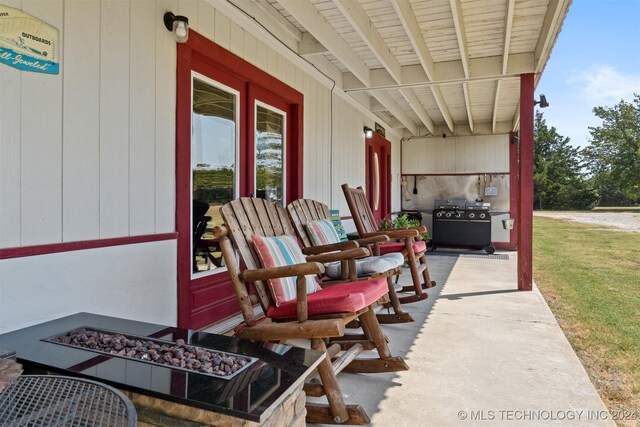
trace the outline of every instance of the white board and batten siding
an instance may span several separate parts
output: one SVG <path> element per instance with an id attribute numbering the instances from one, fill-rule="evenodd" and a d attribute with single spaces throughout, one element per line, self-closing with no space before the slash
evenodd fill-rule
<path id="1" fill-rule="evenodd" d="M 421 138 L 402 142 L 402 175 L 443 175 L 441 176 L 428 176 L 423 184 L 428 183 L 435 188 L 421 188 L 419 197 L 411 196 L 404 203 L 407 208 L 420 210 L 427 215 L 425 222 L 428 227 L 432 227 L 431 214 L 434 199 L 464 197 L 471 200 L 477 195 L 482 196 L 479 184 L 477 190 L 475 185 L 468 186 L 468 182 L 474 182 L 477 174 L 478 183 L 483 174 L 495 175 L 495 185 L 500 187 L 500 203 L 496 203 L 496 198 L 486 197 L 485 201 L 492 202 L 492 207 L 504 212 L 498 215 L 492 215 L 492 242 L 510 242 L 510 233 L 502 228 L 502 220 L 509 217 L 509 206 L 508 187 L 502 188 L 508 183 L 509 167 L 509 134 L 500 135 L 481 135 L 440 138 Z M 441 182 L 443 188 L 447 188 L 447 192 L 434 197 L 427 190 L 441 188 L 433 182 Z M 473 194 L 465 193 L 471 188 Z M 469 174 L 470 176 L 455 176 Z"/>
<path id="2" fill-rule="evenodd" d="M 402 173 L 412 175 L 430 174 L 497 173 L 509 173 L 509 146 L 508 135 L 479 135 L 477 136 L 467 136 L 440 138 L 427 138 L 413 139 L 402 143 Z"/>
<path id="3" fill-rule="evenodd" d="M 60 29 L 61 74 L 49 75 L 24 72 L 0 65 L 0 248 L 10 248 L 175 232 L 175 143 L 176 43 L 161 21 L 166 10 L 189 17 L 191 28 L 304 94 L 304 197 L 321 201 L 349 215 L 339 186 L 345 182 L 355 186 L 365 184 L 363 125 L 373 127 L 372 120 L 338 96 L 333 95 L 330 88 L 296 66 L 262 40 L 228 18 L 210 3 L 202 0 L 150 0 L 120 1 L 58 0 L 3 0 L 3 4 L 24 10 Z M 41 320 L 85 310 L 167 324 L 176 324 L 176 241 L 164 241 L 4 260 L 0 261 L 0 330 L 7 331 Z M 394 186 L 399 172 L 399 141 L 392 141 L 394 152 Z M 16 315 L 16 307 L 31 307 L 22 315 Z M 146 308 L 135 313 L 131 307 L 144 303 Z M 394 207 L 399 205 L 398 191 L 394 188 Z"/>
<path id="4" fill-rule="evenodd" d="M 175 124 L 175 43 L 167 31 L 161 32 L 157 28 L 168 3 L 151 1 L 109 2 L 74 0 L 14 1 L 8 3 L 48 22 L 60 30 L 61 71 L 59 76 L 21 72 L 5 66 L 0 67 L 2 83 L 2 150 L 3 156 L 1 245 L 6 248 L 171 232 L 175 230 Z"/>
<path id="5" fill-rule="evenodd" d="M 0 260 L 0 334 L 13 330 L 83 311 L 161 324 L 175 324 L 177 319 L 175 270 L 176 246 L 173 241 L 143 243 L 126 247 L 116 246 L 79 251 L 55 253 L 47 255 Z"/>

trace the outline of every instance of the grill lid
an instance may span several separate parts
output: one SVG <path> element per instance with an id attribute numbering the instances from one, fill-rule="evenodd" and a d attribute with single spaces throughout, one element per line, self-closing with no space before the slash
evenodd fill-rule
<path id="1" fill-rule="evenodd" d="M 468 210 L 478 210 L 489 211 L 491 207 L 491 203 L 485 202 L 467 201 L 466 208 Z"/>
<path id="2" fill-rule="evenodd" d="M 455 209 L 464 210 L 467 202 L 465 199 L 436 199 L 434 209 Z"/>
<path id="3" fill-rule="evenodd" d="M 469 201 L 465 199 L 436 199 L 434 203 L 434 209 L 444 209 L 471 210 L 478 210 L 489 211 L 491 208 L 491 203 L 485 202 Z"/>

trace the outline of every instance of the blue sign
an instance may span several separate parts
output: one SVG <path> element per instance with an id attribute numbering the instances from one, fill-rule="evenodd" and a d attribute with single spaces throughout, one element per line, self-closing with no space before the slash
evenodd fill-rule
<path id="1" fill-rule="evenodd" d="M 35 57 L 18 53 L 10 49 L 0 47 L 0 62 L 21 70 L 52 74 L 59 74 L 59 63 L 55 63 L 51 61 L 41 60 Z"/>
<path id="2" fill-rule="evenodd" d="M 58 47 L 58 30 L 54 27 L 33 16 L 8 6 L 0 5 L 0 63 L 22 70 L 50 74 L 59 74 Z"/>

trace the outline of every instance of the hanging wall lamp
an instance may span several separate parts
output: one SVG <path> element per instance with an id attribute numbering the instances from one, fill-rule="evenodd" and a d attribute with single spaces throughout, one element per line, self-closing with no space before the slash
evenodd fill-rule
<path id="1" fill-rule="evenodd" d="M 176 42 L 180 43 L 184 43 L 188 41 L 189 22 L 187 17 L 180 15 L 175 15 L 170 12 L 165 12 L 163 19 L 165 26 L 169 31 L 173 32 Z"/>
<path id="2" fill-rule="evenodd" d="M 373 136 L 373 129 L 370 128 L 366 126 L 363 129 L 364 134 L 366 139 L 371 139 Z"/>
<path id="3" fill-rule="evenodd" d="M 549 106 L 549 103 L 548 103 L 544 94 L 542 94 L 540 95 L 540 99 L 539 101 L 535 101 L 534 99 L 534 105 L 540 105 L 540 108 L 545 108 Z"/>

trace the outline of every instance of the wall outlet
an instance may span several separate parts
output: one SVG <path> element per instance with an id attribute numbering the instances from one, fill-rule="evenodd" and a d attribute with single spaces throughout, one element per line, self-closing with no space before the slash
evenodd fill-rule
<path id="1" fill-rule="evenodd" d="M 487 196 L 496 196 L 498 195 L 498 191 L 497 187 L 489 186 L 490 187 L 485 187 L 484 191 L 484 195 Z"/>

